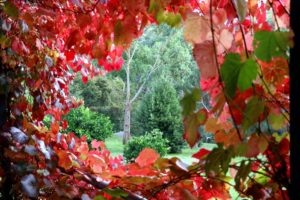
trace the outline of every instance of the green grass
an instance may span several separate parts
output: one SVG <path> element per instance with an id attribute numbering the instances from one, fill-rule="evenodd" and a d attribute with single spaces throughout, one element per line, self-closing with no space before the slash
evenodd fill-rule
<path id="1" fill-rule="evenodd" d="M 122 156 L 123 152 L 123 148 L 122 137 L 117 136 L 114 136 L 107 138 L 105 141 L 106 146 L 109 151 L 110 151 L 113 156 L 116 156 L 121 154 Z"/>
<path id="2" fill-rule="evenodd" d="M 122 137 L 117 136 L 113 136 L 111 137 L 106 139 L 105 142 L 107 149 L 111 152 L 113 156 L 121 155 L 123 154 L 123 150 Z M 198 159 L 192 158 L 192 155 L 198 151 L 199 151 L 200 147 L 196 147 L 192 148 L 192 149 L 187 146 L 188 147 L 183 148 L 181 153 L 171 154 L 166 155 L 165 157 L 169 158 L 173 157 L 177 157 L 181 159 L 183 161 L 189 164 L 190 164 Z M 204 143 L 200 146 L 207 149 L 211 149 L 217 145 L 213 144 Z"/>

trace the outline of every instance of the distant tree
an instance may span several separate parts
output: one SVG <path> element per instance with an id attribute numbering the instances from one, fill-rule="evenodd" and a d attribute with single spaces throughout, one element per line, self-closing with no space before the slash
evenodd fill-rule
<path id="1" fill-rule="evenodd" d="M 141 128 L 140 134 L 151 131 L 154 129 L 158 129 L 163 133 L 163 137 L 169 140 L 170 153 L 180 152 L 183 145 L 182 134 L 182 124 L 180 112 L 180 107 L 179 102 L 177 98 L 176 91 L 172 84 L 165 80 L 161 80 L 161 82 L 157 83 L 152 90 L 146 95 L 141 103 L 140 107 L 138 112 L 139 118 L 137 118 Z"/>
<path id="2" fill-rule="evenodd" d="M 91 80 L 87 84 L 83 84 L 80 78 L 76 78 L 71 86 L 70 91 L 71 95 L 75 96 L 84 100 L 85 105 L 93 111 L 110 117 L 111 120 L 114 125 L 114 131 L 118 131 L 122 129 L 123 123 L 123 112 L 124 108 L 123 104 L 124 94 L 124 83 L 121 79 L 117 77 L 112 77 L 114 78 L 108 77 L 103 76 L 101 77 L 97 77 Z"/>
<path id="3" fill-rule="evenodd" d="M 109 118 L 101 114 L 92 111 L 88 108 L 82 106 L 76 109 L 72 109 L 66 116 L 65 119 L 66 119 L 68 123 L 68 128 L 64 131 L 67 132 L 72 132 L 79 137 L 86 136 L 89 142 L 94 139 L 104 141 L 107 137 L 111 136 L 113 132 L 112 129 L 112 124 Z"/>
<path id="4" fill-rule="evenodd" d="M 142 37 L 135 41 L 131 48 L 126 51 L 123 56 L 125 63 L 121 71 L 112 73 L 112 76 L 121 77 L 125 83 L 124 120 L 124 133 L 123 143 L 127 142 L 131 135 L 138 131 L 138 125 L 135 121 L 136 115 L 136 109 L 144 95 L 147 91 L 151 89 L 154 84 L 162 79 L 166 79 L 175 87 L 177 94 L 182 94 L 184 90 L 193 87 L 199 83 L 198 69 L 192 57 L 191 48 L 183 39 L 182 29 L 174 29 L 165 24 L 162 24 L 158 26 L 148 26 L 145 31 Z"/>

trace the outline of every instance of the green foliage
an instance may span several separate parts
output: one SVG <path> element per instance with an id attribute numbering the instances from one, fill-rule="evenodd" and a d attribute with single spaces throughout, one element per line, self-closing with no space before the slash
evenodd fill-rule
<path id="1" fill-rule="evenodd" d="M 254 52 L 257 57 L 261 60 L 263 61 L 270 62 L 273 56 L 274 57 L 283 57 L 287 58 L 287 54 L 289 46 L 291 46 L 291 33 L 289 32 L 284 32 L 276 31 L 272 32 L 266 31 L 259 31 L 255 33 L 253 42 L 256 47 Z"/>
<path id="2" fill-rule="evenodd" d="M 242 91 L 243 91 L 251 87 L 252 82 L 256 77 L 258 72 L 256 63 L 253 59 L 249 59 L 244 62 L 241 62 L 241 58 L 239 54 L 229 53 L 231 54 L 226 55 L 224 63 L 222 64 L 221 71 L 221 75 L 225 84 L 225 91 L 228 96 L 232 98 L 235 96 L 236 89 L 237 87 Z"/>
<path id="3" fill-rule="evenodd" d="M 162 156 L 166 155 L 168 151 L 168 140 L 164 138 L 163 137 L 163 133 L 158 130 L 159 129 L 155 129 L 150 132 L 146 132 L 146 134 L 142 136 L 133 137 L 124 147 L 124 156 L 127 162 L 129 162 L 136 158 L 143 149 L 147 147 L 153 149 L 157 152 Z"/>
<path id="4" fill-rule="evenodd" d="M 182 114 L 184 115 L 188 115 L 193 112 L 195 111 L 196 107 L 198 101 L 200 101 L 201 95 L 201 90 L 199 88 L 195 88 L 190 92 L 186 93 L 183 98 L 182 98 L 180 102 L 182 109 Z"/>
<path id="5" fill-rule="evenodd" d="M 148 93 L 142 101 L 138 111 L 138 117 L 137 119 L 139 124 L 142 129 L 139 133 L 148 132 L 156 128 L 163 132 L 163 137 L 169 140 L 170 153 L 180 152 L 183 145 L 182 134 L 182 125 L 179 102 L 176 96 L 176 92 L 172 84 L 167 81 L 162 80 L 154 86 L 153 90 Z"/>
<path id="6" fill-rule="evenodd" d="M 113 78 L 107 77 L 98 77 L 89 81 L 87 84 L 83 84 L 79 76 L 74 81 L 74 82 L 70 89 L 70 93 L 78 98 L 83 98 L 85 105 L 93 111 L 103 115 L 109 116 L 114 126 L 113 128 L 115 132 L 116 131 L 122 130 L 123 115 L 124 107 L 124 95 L 123 93 L 124 83 L 121 79 L 117 77 Z"/>
<path id="7" fill-rule="evenodd" d="M 193 88 L 195 85 L 199 85 L 199 70 L 192 56 L 192 48 L 183 40 L 183 34 L 181 29 L 174 29 L 165 24 L 162 24 L 158 26 L 151 25 L 146 28 L 143 35 L 132 45 L 133 49 L 137 44 L 137 48 L 131 63 L 130 74 L 130 80 L 132 92 L 135 93 L 137 89 L 143 82 L 158 56 L 160 57 L 155 71 L 147 82 L 147 87 L 150 87 L 163 78 L 167 80 L 173 84 L 178 94 L 185 90 Z M 126 78 L 125 68 L 124 67 L 118 72 L 112 72 L 113 77 L 120 77 L 124 81 Z M 124 60 L 128 60 L 126 53 L 124 55 Z"/>
<path id="8" fill-rule="evenodd" d="M 232 158 L 234 158 L 234 150 L 232 146 L 228 147 L 230 148 L 224 149 L 224 148 L 222 144 L 219 144 L 217 148 L 214 148 L 208 156 L 205 164 L 205 171 L 208 176 L 213 172 L 213 173 L 218 174 L 222 173 L 225 174 L 228 172 L 229 166 L 230 163 Z"/>
<path id="9" fill-rule="evenodd" d="M 72 110 L 66 115 L 66 119 L 68 122 L 68 127 L 65 132 L 74 132 L 77 136 L 81 137 L 84 135 L 86 136 L 88 141 L 90 141 L 94 139 L 104 141 L 107 137 L 111 136 L 113 132 L 112 129 L 112 124 L 109 118 L 101 114 L 96 113 L 92 111 L 88 108 L 87 109 L 83 106 L 80 107 Z"/>
<path id="10" fill-rule="evenodd" d="M 243 122 L 242 124 L 244 129 L 246 130 L 252 125 L 258 121 L 260 114 L 264 111 L 265 105 L 263 100 L 256 96 L 253 96 L 249 101 L 247 104 L 245 111 Z"/>
<path id="11" fill-rule="evenodd" d="M 18 8 L 11 2 L 10 1 L 6 1 L 4 4 L 3 11 L 8 15 L 11 17 L 15 18 L 14 19 L 18 18 L 19 12 Z"/>

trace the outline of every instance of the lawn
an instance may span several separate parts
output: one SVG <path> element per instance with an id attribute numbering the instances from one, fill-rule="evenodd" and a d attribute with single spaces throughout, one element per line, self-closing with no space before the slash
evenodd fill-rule
<path id="1" fill-rule="evenodd" d="M 123 154 L 123 150 L 122 137 L 116 136 L 115 135 L 111 137 L 106 139 L 105 141 L 106 147 L 107 145 L 108 150 L 110 150 L 113 156 Z M 199 147 L 189 148 L 188 146 L 184 148 L 181 153 L 171 154 L 166 155 L 165 157 L 169 158 L 173 157 L 177 157 L 181 159 L 183 161 L 189 164 L 190 164 L 194 161 L 197 161 L 197 159 L 190 157 L 200 149 Z M 207 149 L 211 149 L 216 145 L 214 144 L 204 143 L 200 146 Z"/>

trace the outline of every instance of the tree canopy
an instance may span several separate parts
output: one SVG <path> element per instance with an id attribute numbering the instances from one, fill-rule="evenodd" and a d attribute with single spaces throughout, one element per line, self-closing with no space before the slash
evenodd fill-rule
<path id="1" fill-rule="evenodd" d="M 144 199 L 208 199 L 212 198 L 231 199 L 231 187 L 241 197 L 247 197 L 255 199 L 288 199 L 291 186 L 289 138 L 290 115 L 289 80 L 289 50 L 293 45 L 293 34 L 289 26 L 290 10 L 290 2 L 286 0 L 221 0 L 190 1 L 182 0 L 88 0 L 20 1 L 9 0 L 0 2 L 1 29 L 0 33 L 1 57 L 0 79 L 1 91 L 0 174 L 1 196 L 5 199 L 47 198 L 52 199 Z M 174 27 L 182 25 L 185 40 L 192 45 L 193 56 L 199 68 L 201 89 L 190 89 L 181 101 L 184 129 L 183 137 L 192 148 L 200 139 L 199 127 L 203 126 L 206 131 L 214 134 L 217 147 L 211 150 L 201 149 L 192 156 L 199 160 L 189 166 L 177 158 L 160 158 L 159 154 L 152 149 L 146 148 L 139 154 L 134 163 L 124 164 L 121 156 L 112 157 L 103 142 L 94 140 L 88 145 L 85 137 L 79 138 L 72 134 L 62 134 L 62 129 L 66 128 L 62 116 L 83 103 L 70 97 L 68 87 L 77 73 L 81 74 L 83 83 L 87 83 L 91 77 L 106 74 L 114 70 L 119 70 L 123 64 L 122 52 L 129 49 L 133 40 L 141 35 L 145 27 L 148 23 L 167 24 Z M 203 91 L 210 96 L 210 107 L 198 107 Z M 42 121 L 45 115 L 52 115 L 53 119 L 49 129 L 43 126 Z M 281 129 L 287 129 L 285 133 L 277 133 Z M 262 129 L 262 123 L 267 124 L 267 129 Z M 176 59 L 169 54 L 170 59 Z"/>

